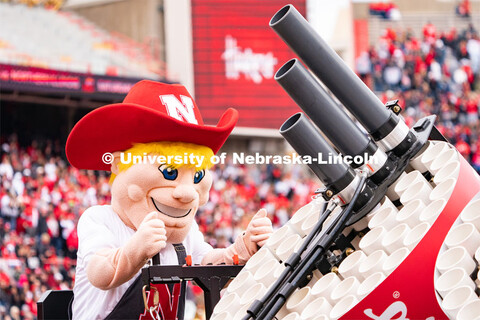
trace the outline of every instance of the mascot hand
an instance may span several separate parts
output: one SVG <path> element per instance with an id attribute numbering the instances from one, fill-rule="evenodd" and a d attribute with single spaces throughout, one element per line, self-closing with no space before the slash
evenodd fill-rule
<path id="1" fill-rule="evenodd" d="M 267 211 L 264 209 L 260 209 L 254 216 L 247 227 L 244 236 L 244 242 L 248 249 L 253 255 L 257 250 L 257 246 L 259 247 L 263 246 L 273 232 L 272 224 L 271 220 L 267 216 Z"/>
<path id="2" fill-rule="evenodd" d="M 257 252 L 259 246 L 263 246 L 273 232 L 272 224 L 265 209 L 260 209 L 252 219 L 247 227 L 246 231 L 242 234 L 238 236 L 233 244 L 226 248 L 218 249 L 214 249 L 207 253 L 202 260 L 202 264 L 206 265 L 209 264 L 219 264 L 223 263 L 230 264 L 235 263 L 233 258 L 236 254 L 241 265 L 247 262 L 251 256 Z"/>
<path id="3" fill-rule="evenodd" d="M 158 217 L 158 212 L 152 212 L 146 216 L 135 233 L 125 245 L 124 247 L 116 248 L 107 248 L 100 250 L 93 255 L 87 265 L 87 276 L 89 280 L 94 286 L 103 290 L 108 290 L 119 286 L 129 280 L 144 266 L 148 259 L 152 257 L 160 251 L 166 246 L 166 232 L 164 223 Z"/>
<path id="4" fill-rule="evenodd" d="M 152 257 L 163 249 L 166 245 L 166 239 L 167 241 L 165 225 L 163 221 L 158 218 L 158 212 L 151 212 L 144 218 L 132 239 L 135 243 L 136 250 L 140 250 L 144 259 L 148 259 Z"/>

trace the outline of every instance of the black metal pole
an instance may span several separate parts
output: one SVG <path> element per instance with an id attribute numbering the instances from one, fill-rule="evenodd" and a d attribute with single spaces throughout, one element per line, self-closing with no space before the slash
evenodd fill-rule
<path id="1" fill-rule="evenodd" d="M 325 90 L 309 71 L 296 59 L 292 59 L 284 64 L 276 73 L 275 79 L 311 119 L 316 125 L 340 151 L 344 155 L 354 156 L 366 153 L 373 155 L 378 148 L 365 133 L 362 132 L 359 128 Z"/>
<path id="2" fill-rule="evenodd" d="M 152 264 L 155 265 L 160 265 L 160 253 L 157 253 L 152 259 Z"/>
<path id="3" fill-rule="evenodd" d="M 279 130 L 282 135 L 296 151 L 300 156 L 312 159 L 311 163 L 306 162 L 311 169 L 324 184 L 337 193 L 341 191 L 346 187 L 354 180 L 355 176 L 353 169 L 343 162 L 338 154 L 330 145 L 303 113 L 298 113 L 288 118 Z M 320 156 L 325 163 L 320 162 Z"/>
<path id="4" fill-rule="evenodd" d="M 291 5 L 287 5 L 278 11 L 271 19 L 270 25 L 279 36 L 289 45 L 313 72 L 333 93 L 362 124 L 367 130 L 370 133 L 374 132 L 387 122 L 391 114 L 377 97 L 355 74 L 336 53 L 318 34 L 310 25 L 302 15 Z"/>

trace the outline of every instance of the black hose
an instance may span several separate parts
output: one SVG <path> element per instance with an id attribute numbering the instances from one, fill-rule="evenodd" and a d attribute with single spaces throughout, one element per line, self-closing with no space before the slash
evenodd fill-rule
<path id="1" fill-rule="evenodd" d="M 364 187 L 365 187 L 367 178 L 366 175 L 362 175 L 358 185 L 352 198 L 352 199 L 345 210 L 344 209 L 344 214 L 338 216 L 334 223 L 332 223 L 329 227 L 326 232 L 326 234 L 330 234 L 332 230 L 334 235 L 338 233 L 341 226 L 342 230 L 343 228 L 350 217 L 351 217 L 354 205 Z M 331 229 L 334 228 L 333 230 Z"/>

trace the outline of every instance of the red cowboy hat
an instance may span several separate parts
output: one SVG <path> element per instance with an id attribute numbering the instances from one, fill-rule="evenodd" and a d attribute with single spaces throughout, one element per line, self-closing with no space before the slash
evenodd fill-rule
<path id="1" fill-rule="evenodd" d="M 73 128 L 67 140 L 66 147 L 66 154 L 69 161 L 73 166 L 80 169 L 101 170 L 110 171 L 110 165 L 103 162 L 102 157 L 105 153 L 125 150 L 131 147 L 135 143 L 143 143 L 165 141 L 175 141 L 192 143 L 209 147 L 216 153 L 224 143 L 234 127 L 238 119 L 238 112 L 231 108 L 224 113 L 216 126 L 208 126 L 204 125 L 199 109 L 184 86 L 165 84 L 147 80 L 143 80 L 134 85 L 122 103 L 107 105 L 94 110 L 82 118 Z"/>

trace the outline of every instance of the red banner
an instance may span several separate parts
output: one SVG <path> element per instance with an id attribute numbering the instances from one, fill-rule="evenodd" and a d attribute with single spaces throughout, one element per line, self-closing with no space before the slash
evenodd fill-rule
<path id="1" fill-rule="evenodd" d="M 214 123 L 227 107 L 234 107 L 240 112 L 239 126 L 270 128 L 278 129 L 285 120 L 299 109 L 273 78 L 277 70 L 287 61 L 296 56 L 268 25 L 272 16 L 287 3 L 282 0 L 259 1 L 251 0 L 192 0 L 193 49 L 195 80 L 195 100 L 200 107 L 206 123 Z M 289 1 L 305 16 L 305 0 Z"/>
<path id="2" fill-rule="evenodd" d="M 355 58 L 359 57 L 362 52 L 368 52 L 369 48 L 369 41 L 368 24 L 368 20 L 366 19 L 355 19 L 354 22 L 354 42 L 355 54 Z"/>
<path id="3" fill-rule="evenodd" d="M 37 92 L 49 92 L 96 93 L 102 93 L 112 95 L 126 95 L 132 86 L 142 79 L 125 78 L 91 75 L 61 71 L 32 67 L 0 64 L 0 84 L 3 88 L 23 90 L 27 90 Z"/>

